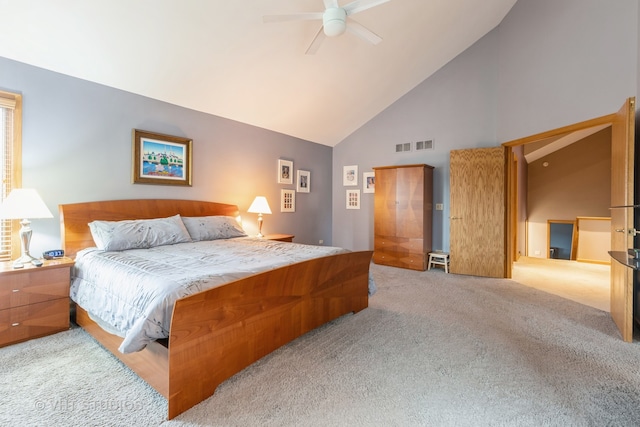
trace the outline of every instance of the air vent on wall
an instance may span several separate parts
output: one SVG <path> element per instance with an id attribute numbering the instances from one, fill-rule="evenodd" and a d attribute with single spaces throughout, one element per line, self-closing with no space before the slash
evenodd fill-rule
<path id="1" fill-rule="evenodd" d="M 395 153 L 411 151 L 412 144 L 410 143 L 403 143 L 401 144 L 396 144 Z"/>
<path id="2" fill-rule="evenodd" d="M 416 147 L 416 151 L 425 150 L 430 150 L 434 149 L 434 141 L 435 140 L 431 139 L 430 140 L 420 141 L 415 142 Z"/>

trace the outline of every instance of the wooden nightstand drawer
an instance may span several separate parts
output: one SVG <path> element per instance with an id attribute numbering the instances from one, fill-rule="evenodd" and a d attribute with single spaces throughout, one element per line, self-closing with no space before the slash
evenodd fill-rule
<path id="1" fill-rule="evenodd" d="M 0 275 L 0 310 L 57 299 L 69 296 L 70 273 L 68 268 L 59 268 L 57 269 L 49 269 L 41 272 L 35 269 L 31 269 L 22 274 L 4 274 Z"/>
<path id="2" fill-rule="evenodd" d="M 69 328 L 69 298 L 59 298 L 59 299 L 8 309 L 0 310 L 0 346 L 3 346 L 30 339 L 47 335 L 65 330 Z"/>
<path id="3" fill-rule="evenodd" d="M 74 262 L 68 258 L 62 258 L 44 262 L 40 268 L 29 264 L 19 269 L 13 269 L 12 263 L 8 262 L 0 263 L 0 347 L 18 342 L 51 334 L 69 329 L 70 313 L 69 295 L 70 277 L 70 270 Z"/>

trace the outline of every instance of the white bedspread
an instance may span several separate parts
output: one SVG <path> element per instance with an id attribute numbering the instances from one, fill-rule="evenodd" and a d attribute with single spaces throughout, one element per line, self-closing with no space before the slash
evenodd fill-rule
<path id="1" fill-rule="evenodd" d="M 92 247 L 78 253 L 73 271 L 71 287 L 71 298 L 88 312 L 92 318 L 102 326 L 108 325 L 109 331 L 125 338 L 119 349 L 123 354 L 141 350 L 152 340 L 169 337 L 169 325 L 174 304 L 177 299 L 254 274 L 309 259 L 347 252 L 341 248 L 278 242 L 248 237 L 161 246 L 149 249 L 137 249 L 118 252 L 105 252 Z"/>

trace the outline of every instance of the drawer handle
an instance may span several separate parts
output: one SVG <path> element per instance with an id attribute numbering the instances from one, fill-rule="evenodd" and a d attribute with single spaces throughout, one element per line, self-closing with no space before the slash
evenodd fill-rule
<path id="1" fill-rule="evenodd" d="M 12 292 L 15 293 L 19 292 L 21 290 L 17 289 L 13 289 Z"/>
<path id="2" fill-rule="evenodd" d="M 11 326 L 13 327 L 18 326 L 21 324 L 18 322 L 16 323 L 12 323 L 12 325 Z"/>

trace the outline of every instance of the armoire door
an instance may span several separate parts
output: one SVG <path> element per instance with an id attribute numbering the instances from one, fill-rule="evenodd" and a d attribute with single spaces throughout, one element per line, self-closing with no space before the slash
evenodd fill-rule
<path id="1" fill-rule="evenodd" d="M 505 234 L 506 230 L 505 203 L 505 149 L 501 147 L 455 150 L 450 151 L 450 273 L 489 277 L 504 278 L 506 273 Z"/>
<path id="2" fill-rule="evenodd" d="M 376 187 L 376 194 L 374 198 L 375 226 L 374 234 L 382 236 L 396 236 L 397 211 L 396 190 L 396 181 L 397 169 L 389 168 L 375 169 Z"/>

